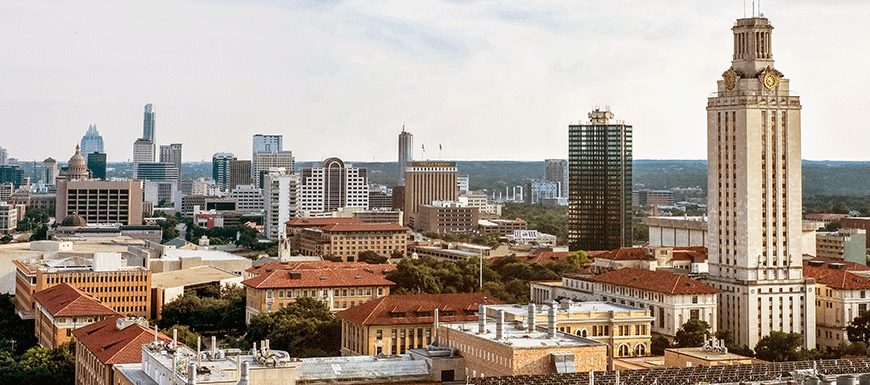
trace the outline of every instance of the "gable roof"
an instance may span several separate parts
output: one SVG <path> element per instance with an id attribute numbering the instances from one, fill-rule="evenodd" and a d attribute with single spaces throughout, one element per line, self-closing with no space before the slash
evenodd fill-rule
<path id="1" fill-rule="evenodd" d="M 77 316 L 102 315 L 113 315 L 118 313 L 88 293 L 82 291 L 77 288 L 66 283 L 61 283 L 46 289 L 34 293 L 34 300 L 43 306 L 53 317 L 64 316 L 62 317 Z"/>
<path id="2" fill-rule="evenodd" d="M 335 262 L 327 260 L 316 260 L 312 261 L 293 261 L 287 262 L 275 261 L 271 261 L 246 269 L 245 271 L 254 275 L 258 275 L 269 272 L 279 270 L 291 270 L 295 271 L 306 270 L 364 270 L 376 274 L 384 274 L 395 269 L 397 265 L 389 264 L 370 264 L 363 262 Z"/>
<path id="3" fill-rule="evenodd" d="M 262 289 L 305 288 L 342 287 L 373 286 L 395 286 L 394 282 L 388 280 L 380 274 L 376 274 L 366 270 L 360 269 L 311 270 L 302 270 L 294 271 L 282 269 L 264 273 L 241 282 L 242 284 L 253 288 Z"/>
<path id="4" fill-rule="evenodd" d="M 591 277 L 591 279 L 598 282 L 607 283 L 668 294 L 674 295 L 693 294 L 710 294 L 719 293 L 720 290 L 703 283 L 684 276 L 674 274 L 665 272 L 631 268 L 623 268 L 618 270 L 612 271 Z"/>
<path id="5" fill-rule="evenodd" d="M 830 260 L 814 259 L 803 262 L 803 273 L 804 277 L 810 277 L 815 279 L 817 283 L 820 283 L 835 289 L 861 289 L 870 288 L 870 277 L 863 275 L 856 274 L 855 272 L 865 272 L 870 271 L 870 267 L 865 266 L 854 262 L 847 262 L 840 260 Z"/>
<path id="6" fill-rule="evenodd" d="M 409 228 L 392 223 L 336 223 L 334 224 L 327 225 L 320 228 L 325 232 L 347 232 L 370 231 L 407 231 Z"/>
<path id="7" fill-rule="evenodd" d="M 286 225 L 293 227 L 319 227 L 339 223 L 363 223 L 362 221 L 356 218 L 295 218 L 286 222 Z"/>
<path id="8" fill-rule="evenodd" d="M 618 260 L 653 260 L 655 259 L 653 255 L 647 253 L 646 248 L 640 247 L 622 247 L 617 249 L 606 251 L 595 256 L 597 259 Z"/>
<path id="9" fill-rule="evenodd" d="M 410 295 L 391 295 L 372 300 L 337 313 L 337 317 L 362 325 L 409 324 L 434 323 L 434 309 L 439 308 L 439 312 L 448 311 L 456 311 L 454 316 L 439 314 L 439 321 L 447 322 L 473 321 L 479 319 L 475 313 L 481 304 L 488 305 L 499 304 L 503 302 L 484 293 L 476 293 L 422 294 Z"/>
<path id="10" fill-rule="evenodd" d="M 155 341 L 154 329 L 149 329 L 135 323 L 121 330 L 117 326 L 117 320 L 125 317 L 121 315 L 117 315 L 106 319 L 74 330 L 73 334 L 80 343 L 105 365 L 110 365 L 124 363 L 141 363 L 142 345 Z M 171 342 L 171 338 L 158 331 L 157 336 L 160 340 Z"/>

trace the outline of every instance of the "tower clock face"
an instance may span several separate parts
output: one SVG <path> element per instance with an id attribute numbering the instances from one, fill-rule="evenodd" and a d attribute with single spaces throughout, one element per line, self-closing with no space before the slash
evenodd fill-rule
<path id="1" fill-rule="evenodd" d="M 727 90 L 731 90 L 735 87 L 736 83 L 736 77 L 734 73 L 732 72 L 728 72 L 723 75 L 724 80 L 724 83 L 727 89 Z"/>
<path id="2" fill-rule="evenodd" d="M 774 73 L 770 72 L 767 72 L 763 77 L 763 83 L 766 88 L 771 90 L 775 88 L 779 83 L 779 79 Z"/>

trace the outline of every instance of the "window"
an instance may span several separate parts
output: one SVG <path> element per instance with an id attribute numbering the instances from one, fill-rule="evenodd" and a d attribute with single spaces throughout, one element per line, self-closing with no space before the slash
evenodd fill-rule
<path id="1" fill-rule="evenodd" d="M 697 309 L 693 309 L 691 310 L 690 311 L 690 319 L 700 319 L 699 315 L 700 311 Z"/>
<path id="2" fill-rule="evenodd" d="M 376 338 L 377 340 L 381 340 L 383 336 L 383 334 L 382 330 L 378 329 L 376 332 Z"/>

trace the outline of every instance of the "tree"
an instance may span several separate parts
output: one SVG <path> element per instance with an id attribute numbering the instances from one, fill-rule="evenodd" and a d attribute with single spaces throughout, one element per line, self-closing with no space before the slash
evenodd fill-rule
<path id="1" fill-rule="evenodd" d="M 661 335 L 657 335 L 651 338 L 651 354 L 656 356 L 663 355 L 666 348 L 670 348 L 672 345 L 670 341 L 665 337 Z"/>
<path id="2" fill-rule="evenodd" d="M 720 329 L 715 333 L 715 337 L 721 341 L 731 354 L 732 353 L 749 357 L 754 357 L 754 352 L 746 345 L 741 346 L 737 344 L 737 342 L 732 331 L 727 329 Z"/>
<path id="3" fill-rule="evenodd" d="M 242 333 L 245 329 L 245 289 L 236 285 L 229 285 L 221 288 L 219 297 L 199 297 L 195 291 L 187 291 L 183 296 L 168 303 L 163 307 L 162 318 L 158 324 L 164 328 L 175 325 L 180 325 L 189 327 L 191 331 L 199 333 L 204 332 L 215 332 Z"/>
<path id="4" fill-rule="evenodd" d="M 390 258 L 393 259 L 402 259 L 405 257 L 405 253 L 402 251 L 398 249 L 394 249 L 391 253 Z"/>
<path id="5" fill-rule="evenodd" d="M 29 348 L 21 357 L 14 357 L 8 352 L 0 352 L 0 377 L 7 383 L 20 385 L 41 384 L 73 384 L 75 380 L 75 363 L 74 342 L 68 342 L 53 350 L 37 346 Z"/>
<path id="6" fill-rule="evenodd" d="M 34 320 L 22 320 L 16 313 L 15 307 L 12 297 L 8 294 L 0 294 L 0 348 L 11 351 L 13 344 L 10 342 L 14 340 L 15 351 L 10 353 L 14 355 L 21 354 L 38 343 L 34 333 Z"/>
<path id="7" fill-rule="evenodd" d="M 582 250 L 577 251 L 572 253 L 567 256 L 567 261 L 570 266 L 575 267 L 579 267 L 593 262 L 593 260 L 586 252 Z"/>
<path id="8" fill-rule="evenodd" d="M 697 319 L 690 319 L 677 331 L 675 339 L 678 347 L 698 347 L 703 346 L 706 339 L 709 335 L 709 326 L 707 322 Z"/>
<path id="9" fill-rule="evenodd" d="M 372 250 L 367 250 L 359 252 L 357 261 L 364 262 L 370 264 L 380 264 L 384 263 L 389 259 L 386 257 L 384 257 Z"/>
<path id="10" fill-rule="evenodd" d="M 166 328 L 162 331 L 164 334 L 171 335 L 173 330 L 177 330 L 178 341 L 189 347 L 194 348 L 197 346 L 197 341 L 200 336 L 196 333 L 192 332 L 188 326 L 182 325 L 174 325 Z"/>
<path id="11" fill-rule="evenodd" d="M 773 331 L 770 335 L 766 336 L 759 341 L 755 348 L 756 358 L 767 361 L 779 362 L 800 360 L 805 356 L 806 352 L 799 351 L 803 343 L 803 336 L 798 333 L 787 333 L 779 331 Z"/>
<path id="12" fill-rule="evenodd" d="M 259 314 L 252 319 L 246 337 L 247 345 L 266 339 L 270 339 L 270 346 L 279 350 L 286 350 L 291 356 L 300 357 L 305 357 L 329 355 L 338 355 L 340 348 L 340 320 L 332 314 L 324 303 L 316 299 L 308 297 L 301 297 L 295 302 L 276 312 L 264 312 Z"/>
<path id="13" fill-rule="evenodd" d="M 850 322 L 846 327 L 847 336 L 849 341 L 856 342 L 860 341 L 867 343 L 870 339 L 870 311 L 864 311 Z"/>

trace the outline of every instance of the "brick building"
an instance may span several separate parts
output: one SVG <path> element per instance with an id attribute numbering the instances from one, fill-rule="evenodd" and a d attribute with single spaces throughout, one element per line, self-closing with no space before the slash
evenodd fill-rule
<path id="1" fill-rule="evenodd" d="M 54 349 L 63 344 L 70 341 L 74 329 L 88 325 L 119 314 L 91 295 L 66 283 L 62 283 L 50 288 L 35 293 L 34 298 L 36 305 L 34 329 L 39 345 L 49 349 Z"/>
<path id="2" fill-rule="evenodd" d="M 407 254 L 407 234 L 408 228 L 392 223 L 334 223 L 316 228 L 303 228 L 297 232 L 290 244 L 297 248 L 302 255 L 317 256 L 332 255 L 346 262 L 355 262 L 360 252 L 371 250 L 383 257 L 389 258 L 393 252 L 401 252 L 403 256 Z"/>
<path id="3" fill-rule="evenodd" d="M 155 341 L 171 342 L 171 339 L 162 333 L 158 332 L 155 338 L 155 330 L 148 328 L 148 322 L 142 318 L 128 318 L 118 315 L 74 330 L 72 334 L 76 337 L 75 385 L 114 385 L 116 381 L 113 366 L 117 364 L 136 363 L 141 362 L 142 356 L 142 346 Z"/>

